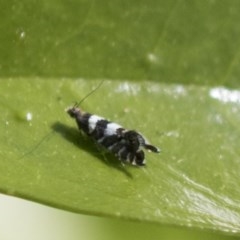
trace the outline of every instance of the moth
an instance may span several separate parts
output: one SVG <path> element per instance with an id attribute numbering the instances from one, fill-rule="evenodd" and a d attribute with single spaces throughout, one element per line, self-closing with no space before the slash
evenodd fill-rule
<path id="1" fill-rule="evenodd" d="M 95 140 L 99 144 L 118 157 L 118 159 L 124 163 L 127 162 L 133 164 L 131 165 L 144 166 L 145 164 L 145 155 L 143 149 L 146 149 L 150 151 L 155 153 L 159 153 L 160 149 L 155 146 L 150 144 L 143 135 L 138 132 L 134 130 L 128 130 L 124 128 L 120 125 L 116 123 L 110 121 L 100 116 L 86 112 L 82 111 L 79 107 L 80 103 L 88 96 L 92 93 L 92 92 L 77 104 L 73 106 L 66 109 L 66 111 L 71 117 L 75 119 L 79 129 L 83 131 L 87 135 Z"/>

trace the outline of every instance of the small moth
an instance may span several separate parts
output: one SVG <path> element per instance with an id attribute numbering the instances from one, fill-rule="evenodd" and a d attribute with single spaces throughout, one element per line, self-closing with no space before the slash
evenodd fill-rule
<path id="1" fill-rule="evenodd" d="M 138 132 L 134 130 L 127 130 L 117 123 L 111 122 L 102 117 L 86 112 L 82 111 L 79 107 L 80 103 L 84 100 L 91 94 L 100 86 L 102 82 L 101 81 L 100 85 L 91 92 L 78 103 L 73 106 L 66 109 L 66 111 L 71 117 L 75 119 L 79 129 L 89 136 L 93 138 L 96 142 L 117 156 L 119 160 L 123 162 L 123 163 L 128 162 L 132 164 L 132 165 L 143 166 L 145 165 L 145 158 L 144 151 L 141 149 L 146 149 L 152 152 L 159 153 L 160 151 L 158 148 L 148 143 L 148 141 Z"/>

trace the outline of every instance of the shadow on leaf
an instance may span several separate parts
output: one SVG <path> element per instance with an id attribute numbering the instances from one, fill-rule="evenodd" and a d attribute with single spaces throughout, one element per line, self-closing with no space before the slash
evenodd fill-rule
<path id="1" fill-rule="evenodd" d="M 100 160 L 109 167 L 113 167 L 122 172 L 129 178 L 133 178 L 131 173 L 128 172 L 126 168 L 122 165 L 121 165 L 119 160 L 115 157 L 109 153 L 107 153 L 98 145 L 90 138 L 86 137 L 74 127 L 70 127 L 66 125 L 59 122 L 55 122 L 52 126 L 53 131 L 60 134 L 61 136 L 82 150 L 89 152 L 94 158 L 98 158 Z M 99 149 L 99 151 L 95 150 Z"/>

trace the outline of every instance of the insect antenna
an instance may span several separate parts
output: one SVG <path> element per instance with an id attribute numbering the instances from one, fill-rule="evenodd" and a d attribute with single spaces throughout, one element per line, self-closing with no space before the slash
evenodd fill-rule
<path id="1" fill-rule="evenodd" d="M 91 95 L 99 88 L 100 88 L 104 81 L 103 79 L 97 86 L 84 97 L 78 102 L 75 103 L 74 107 L 79 107 L 81 103 L 83 103 L 85 99 L 86 99 Z"/>

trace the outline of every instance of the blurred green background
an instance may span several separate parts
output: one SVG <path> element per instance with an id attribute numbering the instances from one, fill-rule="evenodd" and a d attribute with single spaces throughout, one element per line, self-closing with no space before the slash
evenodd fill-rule
<path id="1" fill-rule="evenodd" d="M 24 240 L 30 239 L 39 240 L 45 239 L 58 240 L 77 240 L 81 239 L 94 240 L 99 240 L 126 239 L 124 240 L 138 239 L 142 240 L 147 239 L 158 240 L 156 239 L 169 240 L 175 239 L 182 240 L 188 239 L 201 240 L 231 240 L 240 239 L 237 237 L 226 236 L 212 232 L 174 226 L 163 226 L 156 224 L 142 223 L 112 219 L 101 217 L 85 216 L 51 208 L 45 206 L 30 202 L 2 195 L 0 195 L 0 210 L 1 214 L 0 219 L 0 238 L 3 240 L 13 240 L 17 239 Z"/>
<path id="2" fill-rule="evenodd" d="M 20 77 L 29 81 L 35 81 L 36 87 L 38 79 L 73 79 L 82 78 L 86 81 L 102 79 L 107 79 L 111 81 L 127 80 L 140 84 L 145 80 L 168 85 L 179 84 L 188 87 L 194 85 L 198 94 L 202 87 L 212 87 L 221 85 L 234 89 L 239 89 L 240 85 L 239 76 L 239 66 L 240 56 L 239 52 L 240 32 L 240 2 L 236 0 L 208 1 L 190 1 L 183 0 L 161 1 L 88 1 L 84 0 L 60 1 L 55 0 L 33 1 L 17 1 L 11 0 L 0 2 L 1 29 L 0 42 L 0 82 L 18 81 Z M 53 210 L 50 223 L 42 231 L 48 232 L 50 237 L 56 230 L 50 226 L 61 219 L 61 229 L 65 229 L 70 239 L 78 239 L 84 229 L 91 228 L 90 232 L 86 230 L 84 239 L 93 239 L 97 235 L 91 233 L 97 229 L 104 239 L 138 238 L 139 240 L 151 236 L 151 239 L 177 239 L 222 239 L 235 238 L 217 233 L 208 232 L 185 228 L 179 228 L 124 221 L 90 217 L 80 217 L 70 213 L 63 214 Z M 34 208 L 23 210 L 22 216 L 14 217 L 11 222 L 11 231 L 14 226 L 13 220 L 27 224 L 23 219 L 25 214 L 34 211 Z M 6 211 L 0 216 L 2 223 L 1 227 L 5 229 L 5 222 L 10 212 Z M 227 129 L 235 130 L 238 114 L 233 124 L 229 124 Z M 20 239 L 20 235 L 14 237 L 5 235 L 3 239 Z M 1 205 L 10 210 L 11 205 L 3 205 L 13 200 L 8 199 Z M 46 207 L 33 204 L 37 212 L 41 207 L 44 212 Z M 231 123 L 232 115 L 227 110 L 223 113 L 228 116 Z M 8 106 L 2 99 L 1 105 Z M 79 231 L 78 226 L 86 226 Z M 19 209 L 22 203 L 19 199 Z M 49 219 L 48 213 L 44 218 Z M 36 221 L 35 226 L 41 225 Z M 34 219 L 41 219 L 36 215 Z M 239 134 L 235 132 L 236 139 Z"/>
<path id="3" fill-rule="evenodd" d="M 4 77 L 24 76 L 69 77 L 98 78 L 140 80 L 150 80 L 171 83 L 197 84 L 239 86 L 239 50 L 240 30 L 239 26 L 240 18 L 239 14 L 240 4 L 238 0 L 211 1 L 207 0 L 199 1 L 174 0 L 164 1 L 150 0 L 126 1 L 122 0 L 110 1 L 79 0 L 61 1 L 57 0 L 29 1 L 10 0 L 1 2 L 0 9 L 1 19 L 0 28 L 2 33 L 0 37 L 0 74 Z"/>

